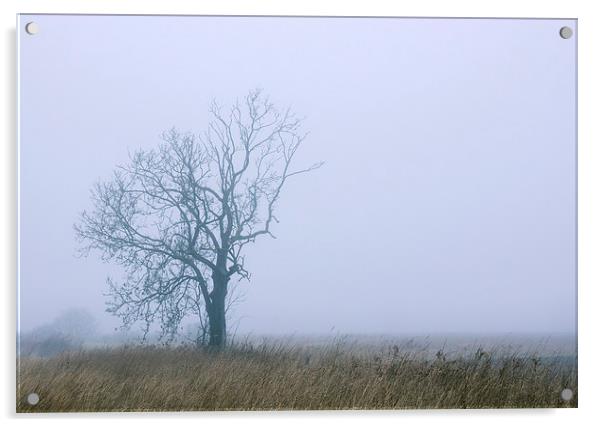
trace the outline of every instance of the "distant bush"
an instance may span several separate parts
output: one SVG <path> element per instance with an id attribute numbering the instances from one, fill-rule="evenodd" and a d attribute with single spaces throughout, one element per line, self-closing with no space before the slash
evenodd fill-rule
<path id="1" fill-rule="evenodd" d="M 82 342 L 73 338 L 60 333 L 55 332 L 43 333 L 35 332 L 33 333 L 25 334 L 21 336 L 20 347 L 20 353 L 22 357 L 26 356 L 49 357 L 57 355 L 67 351 L 74 351 L 82 348 Z"/>

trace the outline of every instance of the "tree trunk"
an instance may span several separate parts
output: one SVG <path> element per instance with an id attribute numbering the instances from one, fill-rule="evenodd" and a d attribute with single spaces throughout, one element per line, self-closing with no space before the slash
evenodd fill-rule
<path id="1" fill-rule="evenodd" d="M 209 344 L 211 346 L 222 346 L 225 344 L 226 336 L 225 302 L 227 293 L 227 287 L 228 277 L 218 272 L 214 272 L 212 276 L 213 280 L 213 290 L 211 294 L 211 303 L 208 308 L 209 326 L 210 333 Z"/>

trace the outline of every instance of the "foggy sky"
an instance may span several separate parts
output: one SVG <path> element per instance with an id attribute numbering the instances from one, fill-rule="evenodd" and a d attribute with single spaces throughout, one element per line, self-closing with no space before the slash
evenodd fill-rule
<path id="1" fill-rule="evenodd" d="M 576 22 L 553 20 L 482 20 L 164 17 L 20 16 L 20 323 L 25 330 L 47 322 L 67 307 L 81 307 L 90 311 L 108 331 L 120 322 L 105 312 L 106 275 L 119 276 L 120 268 L 100 261 L 96 255 L 78 259 L 73 225 L 82 209 L 90 208 L 90 189 L 97 180 L 109 177 L 117 164 L 127 161 L 128 151 L 156 148 L 161 132 L 172 127 L 201 134 L 207 127 L 207 108 L 213 97 L 226 106 L 258 86 L 279 106 L 290 106 L 302 117 L 310 134 L 299 151 L 297 166 L 326 161 L 321 170 L 293 178 L 280 199 L 273 239 L 267 237 L 248 247 L 246 265 L 252 276 L 237 287 L 246 295 L 232 315 L 239 332 L 274 333 L 325 333 L 330 331 L 378 333 L 513 332 L 574 332 L 576 312 L 575 36 L 567 41 L 558 36 L 559 27 Z M 23 32 L 24 24 L 35 19 L 41 31 L 33 37 Z"/>

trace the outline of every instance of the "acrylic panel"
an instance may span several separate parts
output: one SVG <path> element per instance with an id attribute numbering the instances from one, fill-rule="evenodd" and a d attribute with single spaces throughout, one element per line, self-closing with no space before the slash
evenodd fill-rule
<path id="1" fill-rule="evenodd" d="M 577 407 L 576 122 L 577 21 L 573 19 L 507 19 L 59 15 L 18 15 L 19 206 L 17 372 L 17 412 L 494 408 Z"/>

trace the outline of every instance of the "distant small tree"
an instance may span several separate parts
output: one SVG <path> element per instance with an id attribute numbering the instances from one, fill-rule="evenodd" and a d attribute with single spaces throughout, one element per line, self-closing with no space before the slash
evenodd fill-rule
<path id="1" fill-rule="evenodd" d="M 92 190 L 93 210 L 83 212 L 75 230 L 84 243 L 83 249 L 86 254 L 91 249 L 100 250 L 104 259 L 117 262 L 125 268 L 126 279 L 119 283 L 109 279 L 109 311 L 121 317 L 126 326 L 142 320 L 148 333 L 150 325 L 158 319 L 164 332 L 173 336 L 185 315 L 196 312 L 202 325 L 204 314 L 208 322 L 210 345 L 223 345 L 226 335 L 226 300 L 231 277 L 249 278 L 244 257 L 246 247 L 265 234 L 273 237 L 271 230 L 278 201 L 287 182 L 291 177 L 317 169 L 322 163 L 299 169 L 293 168 L 293 159 L 306 135 L 301 130 L 301 121 L 289 110 L 280 111 L 256 89 L 225 111 L 214 101 L 210 107 L 210 121 L 207 131 L 200 137 L 173 129 L 163 134 L 163 142 L 156 150 L 135 152 L 127 165 L 117 166 L 111 181 L 98 183 Z M 201 303 L 206 313 L 199 310 Z"/>
<path id="2" fill-rule="evenodd" d="M 21 355 L 33 355 L 45 357 L 55 355 L 67 351 L 71 351 L 79 349 L 87 342 L 94 339 L 97 334 L 97 321 L 87 310 L 74 308 L 66 310 L 50 322 L 25 333 L 20 333 L 19 349 Z"/>
<path id="3" fill-rule="evenodd" d="M 80 308 L 71 308 L 60 313 L 49 326 L 56 331 L 72 338 L 84 341 L 93 338 L 97 333 L 98 327 L 98 323 L 94 316 L 84 309 Z"/>

